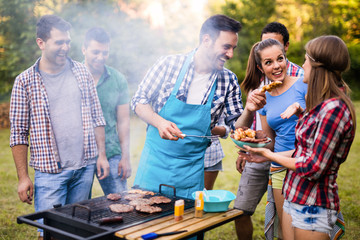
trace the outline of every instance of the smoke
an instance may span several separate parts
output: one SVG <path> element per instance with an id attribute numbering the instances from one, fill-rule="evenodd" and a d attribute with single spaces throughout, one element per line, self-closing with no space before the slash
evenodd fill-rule
<path id="1" fill-rule="evenodd" d="M 81 48 L 86 31 L 90 28 L 95 26 L 102 27 L 111 35 L 110 55 L 107 64 L 115 68 L 124 74 L 128 81 L 131 95 L 136 90 L 139 83 L 142 79 L 147 71 L 155 62 L 160 56 L 164 55 L 187 52 L 194 48 L 198 45 L 198 37 L 201 25 L 205 18 L 204 8 L 199 8 L 199 3 L 204 1 L 181 0 L 169 1 L 124 1 L 120 0 L 116 2 L 112 1 L 69 3 L 65 4 L 62 9 L 61 14 L 63 18 L 71 23 L 73 27 L 71 31 L 72 43 L 72 48 L 69 56 L 78 61 L 83 61 L 83 56 L 81 52 Z"/>

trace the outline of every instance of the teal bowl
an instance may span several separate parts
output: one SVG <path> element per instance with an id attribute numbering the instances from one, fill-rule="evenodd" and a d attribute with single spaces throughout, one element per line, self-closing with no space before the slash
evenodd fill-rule
<path id="1" fill-rule="evenodd" d="M 232 137 L 234 136 L 232 134 L 231 137 L 230 137 L 233 142 L 240 147 L 244 148 L 245 145 L 249 146 L 253 148 L 261 148 L 265 146 L 271 142 L 271 138 L 267 137 L 267 140 L 265 142 L 257 143 L 246 142 L 242 141 L 236 140 Z"/>
<path id="2" fill-rule="evenodd" d="M 236 197 L 232 192 L 225 190 L 207 190 L 206 193 L 204 191 L 204 211 L 207 212 L 224 212 L 228 210 L 228 207 L 231 201 L 233 201 Z M 195 200 L 196 194 L 196 192 L 192 192 L 192 196 Z"/>

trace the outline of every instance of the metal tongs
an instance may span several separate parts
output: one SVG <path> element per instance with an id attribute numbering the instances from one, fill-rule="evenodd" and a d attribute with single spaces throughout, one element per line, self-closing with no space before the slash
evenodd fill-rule
<path id="1" fill-rule="evenodd" d="M 186 137 L 193 137 L 206 138 L 212 140 L 218 139 L 220 136 L 218 135 L 202 136 L 198 135 L 193 135 L 181 134 L 181 136 Z"/>

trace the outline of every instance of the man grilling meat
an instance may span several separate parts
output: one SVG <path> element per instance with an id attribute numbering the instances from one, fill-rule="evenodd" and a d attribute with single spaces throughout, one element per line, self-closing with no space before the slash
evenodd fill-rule
<path id="1" fill-rule="evenodd" d="M 182 197 L 191 198 L 192 192 L 204 189 L 204 164 L 203 159 L 206 148 L 209 144 L 209 140 L 204 138 L 184 137 L 180 134 L 210 135 L 212 129 L 218 121 L 220 116 L 224 111 L 226 116 L 239 115 L 243 113 L 240 88 L 235 74 L 224 67 L 225 62 L 233 57 L 234 50 L 237 45 L 238 37 L 237 33 L 241 28 L 241 23 L 224 15 L 215 15 L 205 21 L 200 32 L 200 43 L 198 48 L 184 55 L 174 55 L 161 58 L 148 72 L 135 93 L 131 105 L 136 114 L 148 124 L 146 140 L 135 179 L 134 184 L 149 190 L 157 191 L 160 184 L 164 183 L 175 186 L 177 195 Z M 251 99 L 256 99 L 260 105 L 255 107 L 260 108 L 264 96 L 260 94 L 259 96 L 249 95 Z M 247 114 L 243 114 L 250 123 L 253 115 L 249 114 L 249 110 L 245 109 Z M 164 194 L 170 194 L 171 190 L 164 189 Z"/>

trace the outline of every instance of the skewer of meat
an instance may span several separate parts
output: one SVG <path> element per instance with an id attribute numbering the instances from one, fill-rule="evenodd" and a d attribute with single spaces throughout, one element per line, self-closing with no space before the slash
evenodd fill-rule
<path id="1" fill-rule="evenodd" d="M 264 85 L 261 90 L 261 92 L 265 92 L 266 91 L 270 92 L 274 89 L 280 86 L 281 84 L 282 86 L 282 82 L 280 81 L 275 81 L 267 85 Z"/>

